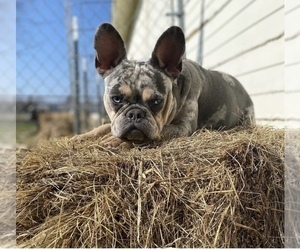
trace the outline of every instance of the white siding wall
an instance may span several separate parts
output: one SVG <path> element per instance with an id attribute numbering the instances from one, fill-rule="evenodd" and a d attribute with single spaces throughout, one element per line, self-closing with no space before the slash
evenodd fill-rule
<path id="1" fill-rule="evenodd" d="M 170 12 L 171 7 L 170 2 L 171 1 L 143 0 L 140 3 L 140 7 L 134 27 L 134 31 L 130 40 L 128 55 L 128 59 L 144 60 L 150 58 L 152 52 L 154 48 L 156 42 L 160 35 L 168 28 L 172 25 L 171 18 L 167 17 L 165 13 Z"/>
<path id="2" fill-rule="evenodd" d="M 214 70 L 224 71 L 236 77 L 245 87 L 254 101 L 257 123 L 282 127 L 286 125 L 295 127 L 300 125 L 300 114 L 298 110 L 300 106 L 300 96 L 299 77 L 295 78 L 300 66 L 299 36 L 284 42 L 284 40 L 300 32 L 299 22 L 295 21 L 300 12 L 300 8 L 296 8 L 300 1 L 294 0 L 267 0 L 205 0 L 204 15 L 201 19 L 201 12 L 202 0 L 184 0 L 184 30 L 186 38 L 186 54 L 187 58 L 198 61 L 200 48 L 200 31 L 203 31 L 203 42 L 202 46 L 203 56 L 203 67 Z M 141 2 L 129 48 L 128 55 L 129 59 L 145 59 L 149 58 L 158 37 L 170 26 L 179 24 L 177 17 L 165 14 L 178 11 L 177 0 L 145 0 Z M 200 23 L 202 18 L 204 21 L 204 25 Z M 296 62 L 299 64 L 289 65 Z M 285 60 L 287 64 L 284 68 Z M 286 120 L 284 125 L 285 116 Z"/>
<path id="3" fill-rule="evenodd" d="M 285 104 L 286 124 L 290 127 L 300 127 L 300 27 L 299 23 L 300 11 L 300 1 L 296 0 L 287 0 L 285 4 L 285 91 Z"/>

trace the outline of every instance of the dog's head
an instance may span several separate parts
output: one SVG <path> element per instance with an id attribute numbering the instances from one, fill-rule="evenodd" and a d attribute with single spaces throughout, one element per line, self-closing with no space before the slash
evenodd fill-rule
<path id="1" fill-rule="evenodd" d="M 111 121 L 113 135 L 122 138 L 137 142 L 159 139 L 161 131 L 165 125 L 170 123 L 174 117 L 177 103 L 172 92 L 174 83 L 181 72 L 182 68 L 182 59 L 185 49 L 185 39 L 182 30 L 178 27 L 173 26 L 166 30 L 157 41 L 149 61 L 142 62 L 127 60 L 125 46 L 121 37 L 115 28 L 110 24 L 104 23 L 99 28 L 95 36 L 94 47 L 96 51 L 95 66 L 98 72 L 103 76 L 105 83 L 104 105 Z"/>

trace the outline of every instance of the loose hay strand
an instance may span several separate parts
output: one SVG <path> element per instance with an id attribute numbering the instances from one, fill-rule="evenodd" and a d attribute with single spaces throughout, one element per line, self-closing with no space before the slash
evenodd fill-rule
<path id="1" fill-rule="evenodd" d="M 22 247 L 149 247 L 283 247 L 283 223 L 284 131 L 258 126 L 250 129 L 238 129 L 222 132 L 202 130 L 190 137 L 180 138 L 157 145 L 129 150 L 109 149 L 98 145 L 98 141 L 89 141 L 78 144 L 72 143 L 66 138 L 57 139 L 29 151 L 24 158 L 17 161 L 17 244 Z"/>
<path id="2" fill-rule="evenodd" d="M 138 190 L 137 207 L 137 243 L 140 244 L 140 228 L 141 218 L 142 204 L 141 193 L 141 187 L 142 179 L 141 181 L 143 171 L 143 167 L 142 162 L 140 162 L 138 172 Z"/>

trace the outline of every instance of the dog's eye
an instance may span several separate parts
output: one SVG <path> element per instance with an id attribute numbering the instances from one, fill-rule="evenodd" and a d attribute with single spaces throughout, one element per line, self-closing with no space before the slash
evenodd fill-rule
<path id="1" fill-rule="evenodd" d="M 114 96 L 111 98 L 114 103 L 118 104 L 122 103 L 122 97 L 118 96 Z"/>
<path id="2" fill-rule="evenodd" d="M 162 99 L 157 99 L 153 101 L 153 105 L 159 105 L 162 101 Z"/>
<path id="3" fill-rule="evenodd" d="M 162 97 L 157 97 L 155 98 L 151 99 L 153 100 L 149 100 L 148 104 L 150 109 L 151 109 L 151 111 L 155 113 L 156 112 L 158 112 L 163 108 L 164 100 Z"/>

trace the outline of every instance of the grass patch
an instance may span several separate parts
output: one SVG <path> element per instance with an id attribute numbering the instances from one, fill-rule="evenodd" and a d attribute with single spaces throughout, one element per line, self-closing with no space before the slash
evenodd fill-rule
<path id="1" fill-rule="evenodd" d="M 34 138 L 37 132 L 38 128 L 36 122 L 32 121 L 18 120 L 16 122 L 16 140 L 17 144 L 27 145 L 30 146 L 34 145 Z"/>

